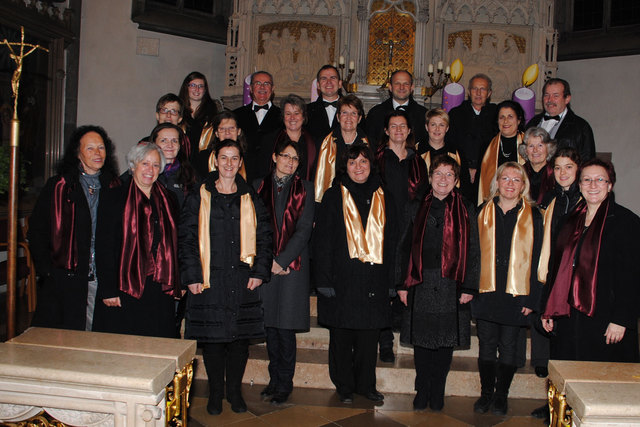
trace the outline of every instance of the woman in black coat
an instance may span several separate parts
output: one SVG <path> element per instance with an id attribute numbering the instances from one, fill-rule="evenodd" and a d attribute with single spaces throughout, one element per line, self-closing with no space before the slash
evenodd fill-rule
<path id="1" fill-rule="evenodd" d="M 268 386 L 260 393 L 263 397 L 270 398 L 272 403 L 279 404 L 284 403 L 292 391 L 296 357 L 296 331 L 305 331 L 309 329 L 310 316 L 309 297 L 310 285 L 309 274 L 310 268 L 308 247 L 313 227 L 314 209 L 313 188 L 310 182 L 302 179 L 297 173 L 301 165 L 302 149 L 300 144 L 287 139 L 279 141 L 272 156 L 273 172 L 263 179 L 256 181 L 255 186 L 269 212 L 273 233 L 273 253 L 274 257 L 271 269 L 271 280 L 260 288 L 263 304 L 269 363 L 270 380 Z"/>
<path id="2" fill-rule="evenodd" d="M 556 331 L 551 340 L 551 358 L 565 360 L 624 362 L 639 362 L 638 339 L 638 290 L 636 285 L 640 272 L 637 256 L 640 251 L 640 218 L 629 210 L 615 203 L 612 191 L 616 178 L 612 163 L 593 158 L 582 165 L 579 185 L 584 200 L 578 203 L 573 213 L 568 217 L 559 233 L 555 251 L 550 293 L 542 318 L 543 327 L 549 332 Z"/>
<path id="3" fill-rule="evenodd" d="M 160 148 L 153 143 L 143 143 L 133 146 L 127 155 L 131 177 L 128 181 L 107 191 L 100 209 L 96 235 L 96 261 L 98 284 L 97 301 L 93 331 L 172 338 L 176 338 L 175 301 L 181 294 L 177 254 L 177 237 L 178 207 L 173 194 L 157 181 L 160 172 L 164 167 L 164 157 Z"/>
<path id="4" fill-rule="evenodd" d="M 317 217 L 313 243 L 315 283 L 318 291 L 318 322 L 330 328 L 329 369 L 331 378 L 343 403 L 351 403 L 354 392 L 374 401 L 382 401 L 384 397 L 376 389 L 375 371 L 378 339 L 380 328 L 390 327 L 390 302 L 389 297 L 393 287 L 393 261 L 396 237 L 393 202 L 381 186 L 380 178 L 372 171 L 373 157 L 367 144 L 353 144 L 347 148 L 341 163 L 346 172 L 339 175 L 338 182 L 325 193 Z"/>
<path id="5" fill-rule="evenodd" d="M 95 277 L 95 247 L 94 240 L 98 208 L 102 204 L 105 190 L 119 182 L 113 144 L 103 128 L 96 126 L 81 126 L 73 133 L 58 169 L 58 174 L 48 180 L 37 201 L 31 217 L 28 238 L 38 274 L 43 282 L 39 291 L 37 308 L 32 322 L 32 326 L 82 330 L 92 330 L 97 284 Z"/>
<path id="6" fill-rule="evenodd" d="M 399 251 L 402 255 L 399 267 L 409 270 L 400 276 L 398 282 L 402 283 L 398 292 L 400 299 L 408 308 L 404 313 L 403 325 L 400 338 L 403 343 L 413 345 L 416 374 L 415 388 L 417 392 L 413 404 L 415 410 L 424 410 L 428 404 L 432 410 L 440 411 L 444 405 L 445 385 L 451 362 L 454 347 L 468 347 L 470 343 L 470 317 L 469 304 L 478 287 L 479 250 L 475 207 L 462 196 L 456 187 L 459 177 L 460 165 L 446 153 L 433 158 L 429 175 L 432 189 L 425 197 L 410 204 L 407 210 L 408 222 Z"/>
<path id="7" fill-rule="evenodd" d="M 208 377 L 210 392 L 207 409 L 210 414 L 219 414 L 222 409 L 226 373 L 226 397 L 234 412 L 246 412 L 246 405 L 241 393 L 241 384 L 248 357 L 249 340 L 265 337 L 262 306 L 258 288 L 262 283 L 269 280 L 272 265 L 271 230 L 268 214 L 261 200 L 253 190 L 238 174 L 242 161 L 242 151 L 238 142 L 228 139 L 220 142 L 215 151 L 216 171 L 209 174 L 198 188 L 189 195 L 182 212 L 179 234 L 179 250 L 183 284 L 187 285 L 190 293 L 187 300 L 185 338 L 195 339 L 202 345 L 204 362 Z"/>
<path id="8" fill-rule="evenodd" d="M 508 408 L 507 398 L 511 382 L 517 368 L 517 351 L 519 340 L 525 337 L 520 331 L 529 324 L 528 316 L 538 307 L 541 285 L 538 279 L 537 272 L 543 233 L 541 216 L 528 197 L 529 183 L 524 168 L 516 162 L 506 162 L 499 167 L 491 184 L 491 196 L 478 213 L 478 227 L 481 258 L 479 293 L 472 301 L 472 313 L 477 322 L 477 330 L 479 342 L 479 357 L 478 361 L 481 385 L 481 397 L 474 403 L 474 411 L 485 414 L 491 407 L 494 414 L 505 415 Z"/>

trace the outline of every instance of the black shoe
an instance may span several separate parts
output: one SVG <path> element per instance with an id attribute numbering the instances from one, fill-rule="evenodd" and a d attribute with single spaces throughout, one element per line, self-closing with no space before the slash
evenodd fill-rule
<path id="1" fill-rule="evenodd" d="M 220 396 L 210 396 L 208 400 L 207 406 L 206 409 L 209 415 L 219 415 L 222 411 L 222 397 Z"/>
<path id="2" fill-rule="evenodd" d="M 546 420 L 547 425 L 548 424 L 550 420 L 550 414 L 549 407 L 547 404 L 535 409 L 531 412 L 531 416 L 535 418 L 542 419 Z"/>
<path id="3" fill-rule="evenodd" d="M 443 410 L 444 404 L 444 398 L 435 398 L 434 399 L 433 394 L 429 402 L 429 406 L 431 410 L 435 412 L 439 412 Z"/>
<path id="4" fill-rule="evenodd" d="M 348 393 L 342 394 L 339 393 L 339 397 L 341 402 L 345 404 L 349 404 L 353 403 L 353 395 L 352 393 Z"/>
<path id="5" fill-rule="evenodd" d="M 387 363 L 394 363 L 395 361 L 395 356 L 393 352 L 392 348 L 381 348 L 380 351 L 380 356 L 379 356 L 381 361 Z"/>
<path id="6" fill-rule="evenodd" d="M 474 412 L 483 414 L 487 412 L 491 406 L 493 400 L 493 396 L 482 395 L 474 404 Z"/>
<path id="7" fill-rule="evenodd" d="M 247 411 L 247 407 L 245 402 L 241 395 L 237 394 L 232 397 L 227 397 L 227 401 L 230 403 L 232 411 L 236 413 L 243 413 Z"/>
<path id="8" fill-rule="evenodd" d="M 379 402 L 384 400 L 384 395 L 377 391 L 376 389 L 365 394 L 362 395 L 369 400 L 376 402 Z"/>
<path id="9" fill-rule="evenodd" d="M 494 398 L 492 405 L 492 413 L 496 415 L 506 415 L 508 410 L 508 405 L 507 396 L 497 395 L 495 395 Z"/>
<path id="10" fill-rule="evenodd" d="M 262 390 L 260 394 L 262 398 L 267 398 L 271 397 L 275 394 L 276 394 L 275 386 L 270 384 Z"/>
<path id="11" fill-rule="evenodd" d="M 288 399 L 289 393 L 288 393 L 279 392 L 274 394 L 270 402 L 275 405 L 279 405 L 285 403 Z"/>
<path id="12" fill-rule="evenodd" d="M 548 375 L 549 374 L 548 369 L 546 366 L 536 366 L 535 368 L 535 372 L 536 376 L 542 378 L 546 378 Z"/>
<path id="13" fill-rule="evenodd" d="M 429 401 L 428 394 L 425 392 L 421 392 L 419 391 L 414 398 L 413 403 L 413 409 L 417 411 L 425 410 L 428 404 L 428 399 Z"/>

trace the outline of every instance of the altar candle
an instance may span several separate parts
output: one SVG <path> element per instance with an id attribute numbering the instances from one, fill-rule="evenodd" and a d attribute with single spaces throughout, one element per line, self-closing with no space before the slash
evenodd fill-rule
<path id="1" fill-rule="evenodd" d="M 345 64 L 345 60 L 344 56 L 341 55 L 339 58 L 339 63 L 340 65 L 344 65 Z"/>
<path id="2" fill-rule="evenodd" d="M 536 100 L 535 93 L 530 88 L 522 87 L 513 92 L 512 100 L 518 102 L 524 110 L 525 116 L 525 121 L 529 121 L 535 114 L 535 104 Z"/>
<path id="3" fill-rule="evenodd" d="M 434 70 L 433 64 L 429 64 L 428 67 L 428 73 L 432 74 Z"/>
<path id="4" fill-rule="evenodd" d="M 244 80 L 243 89 L 243 105 L 246 105 L 252 102 L 250 91 L 250 87 L 251 75 L 247 75 Z"/>
<path id="5" fill-rule="evenodd" d="M 457 107 L 464 101 L 465 93 L 465 87 L 458 83 L 449 83 L 443 88 L 442 107 L 443 109 L 448 112 L 453 108 Z"/>
<path id="6" fill-rule="evenodd" d="M 450 75 L 450 66 L 447 66 L 445 70 L 445 74 Z"/>
<path id="7" fill-rule="evenodd" d="M 437 66 L 437 68 L 439 71 L 443 69 L 443 63 L 442 61 L 438 61 Z"/>
<path id="8" fill-rule="evenodd" d="M 349 70 L 355 70 L 355 63 L 352 59 L 349 63 Z"/>

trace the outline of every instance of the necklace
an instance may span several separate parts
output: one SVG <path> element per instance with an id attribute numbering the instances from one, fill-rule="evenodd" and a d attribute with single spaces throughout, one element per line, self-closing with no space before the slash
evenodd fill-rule
<path id="1" fill-rule="evenodd" d="M 502 139 L 500 139 L 500 149 L 503 156 L 504 157 L 508 159 L 511 155 L 513 153 L 509 153 L 507 154 L 504 152 Z"/>

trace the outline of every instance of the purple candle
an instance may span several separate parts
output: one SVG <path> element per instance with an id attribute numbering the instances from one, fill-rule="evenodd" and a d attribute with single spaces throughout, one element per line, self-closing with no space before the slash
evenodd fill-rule
<path id="1" fill-rule="evenodd" d="M 458 106 L 464 101 L 465 91 L 464 87 L 458 83 L 449 83 L 443 88 L 442 108 L 447 112 L 454 108 Z"/>
<path id="2" fill-rule="evenodd" d="M 250 92 L 250 88 L 251 74 L 246 76 L 244 80 L 243 91 L 243 105 L 246 105 L 252 102 L 252 100 Z"/>
<path id="3" fill-rule="evenodd" d="M 317 79 L 315 79 L 312 81 L 311 90 L 310 102 L 315 102 L 317 99 L 319 95 L 318 96 L 317 83 Z"/>
<path id="4" fill-rule="evenodd" d="M 527 123 L 535 114 L 535 104 L 536 100 L 534 91 L 526 87 L 522 87 L 514 91 L 512 98 L 512 100 L 519 103 L 523 109 L 525 114 L 525 119 Z"/>

